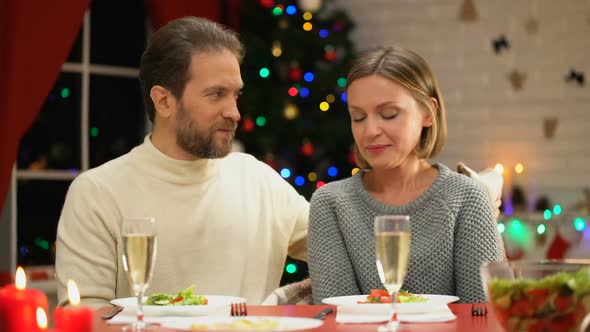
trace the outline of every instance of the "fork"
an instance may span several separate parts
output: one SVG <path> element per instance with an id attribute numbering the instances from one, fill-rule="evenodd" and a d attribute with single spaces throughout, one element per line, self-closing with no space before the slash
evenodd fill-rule
<path id="1" fill-rule="evenodd" d="M 124 310 L 124 308 L 120 306 L 115 305 L 111 311 L 107 313 L 100 317 L 104 320 L 108 320 L 112 318 L 122 311 Z"/>
<path id="2" fill-rule="evenodd" d="M 247 307 L 245 302 L 240 302 L 242 303 L 232 303 L 231 306 L 231 312 L 230 310 L 231 316 L 247 316 Z"/>
<path id="3" fill-rule="evenodd" d="M 487 315 L 487 308 L 485 304 L 472 304 L 472 316 L 476 316 L 478 317 Z"/>

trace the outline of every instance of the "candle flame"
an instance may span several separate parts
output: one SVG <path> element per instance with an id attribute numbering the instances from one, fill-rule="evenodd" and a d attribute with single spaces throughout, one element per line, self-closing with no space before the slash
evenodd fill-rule
<path id="1" fill-rule="evenodd" d="M 73 280 L 69 279 L 67 284 L 68 292 L 68 296 L 70 304 L 75 305 L 79 305 L 80 303 L 80 296 L 78 288 L 76 284 Z"/>
<path id="2" fill-rule="evenodd" d="M 46 329 L 48 325 L 47 316 L 44 309 L 40 307 L 37 307 L 36 313 L 37 323 L 40 329 Z"/>
<path id="3" fill-rule="evenodd" d="M 501 174 L 503 174 L 504 170 L 504 168 L 502 164 L 498 163 L 497 163 L 494 168 L 494 170 L 500 173 Z"/>
<path id="4" fill-rule="evenodd" d="M 23 268 L 19 266 L 16 271 L 15 280 L 15 287 L 20 290 L 22 290 L 26 288 L 26 276 Z"/>
<path id="5" fill-rule="evenodd" d="M 524 166 L 520 163 L 519 163 L 515 166 L 515 170 L 517 174 L 521 174 L 524 170 Z"/>

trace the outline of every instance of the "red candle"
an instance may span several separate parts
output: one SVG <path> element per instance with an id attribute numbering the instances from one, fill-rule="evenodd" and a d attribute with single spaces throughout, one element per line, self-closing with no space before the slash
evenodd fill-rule
<path id="1" fill-rule="evenodd" d="M 33 289 L 26 289 L 26 276 L 21 266 L 16 270 L 15 281 L 15 285 L 10 285 L 0 289 L 0 331 L 7 332 L 36 332 L 44 330 L 47 326 L 46 321 L 44 326 L 37 323 L 37 314 L 38 308 L 46 312 L 48 308 L 48 303 L 47 298 L 43 292 Z"/>
<path id="2" fill-rule="evenodd" d="M 79 306 L 80 302 L 80 297 L 78 289 L 74 281 L 69 279 L 68 284 L 68 296 L 71 306 L 67 307 L 56 308 L 54 311 L 54 321 L 55 329 L 60 332 L 92 332 L 94 324 L 94 314 L 92 309 L 88 307 L 83 307 Z"/>

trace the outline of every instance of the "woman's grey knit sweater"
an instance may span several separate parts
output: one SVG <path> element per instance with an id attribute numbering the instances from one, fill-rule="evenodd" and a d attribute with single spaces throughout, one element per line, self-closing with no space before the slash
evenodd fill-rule
<path id="1" fill-rule="evenodd" d="M 308 260 L 314 303 L 320 303 L 323 298 L 347 295 L 368 294 L 371 289 L 384 288 L 376 270 L 374 242 L 374 217 L 378 215 L 403 214 L 411 217 L 411 247 L 408 271 L 402 288 L 413 293 L 455 295 L 459 297 L 461 302 L 485 302 L 486 298 L 480 276 L 479 267 L 483 262 L 504 260 L 504 252 L 502 242 L 490 204 L 483 187 L 467 176 L 457 174 L 442 164 L 435 164 L 439 171 L 432 186 L 414 201 L 402 206 L 392 206 L 384 204 L 372 197 L 363 186 L 360 172 L 347 179 L 326 184 L 315 192 L 311 200 L 308 240 Z"/>

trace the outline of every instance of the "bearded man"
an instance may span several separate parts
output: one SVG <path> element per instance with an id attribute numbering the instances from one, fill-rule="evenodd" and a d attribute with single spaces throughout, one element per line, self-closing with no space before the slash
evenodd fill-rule
<path id="1" fill-rule="evenodd" d="M 153 131 L 146 136 L 143 143 L 124 155 L 78 176 L 70 186 L 58 226 L 56 264 L 59 304 L 67 305 L 67 279 L 74 279 L 78 284 L 83 304 L 98 308 L 110 305 L 109 300 L 134 295 L 121 259 L 123 249 L 121 227 L 123 218 L 150 217 L 157 221 L 157 254 L 148 293 L 175 293 L 192 285 L 199 294 L 240 296 L 247 298 L 249 304 L 258 304 L 278 287 L 287 255 L 306 260 L 306 241 L 309 207 L 308 202 L 272 168 L 244 153 L 230 153 L 232 142 L 240 116 L 237 100 L 243 86 L 240 70 L 243 48 L 235 33 L 216 23 L 201 18 L 186 17 L 172 21 L 153 34 L 141 59 L 140 79 L 146 112 L 153 124 Z"/>

